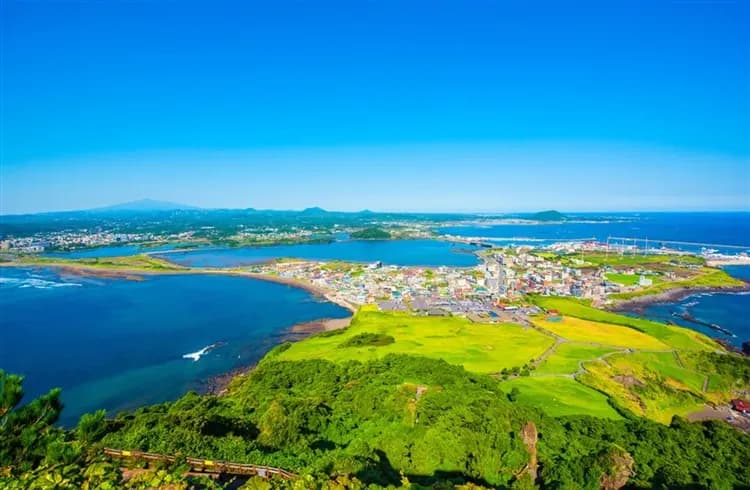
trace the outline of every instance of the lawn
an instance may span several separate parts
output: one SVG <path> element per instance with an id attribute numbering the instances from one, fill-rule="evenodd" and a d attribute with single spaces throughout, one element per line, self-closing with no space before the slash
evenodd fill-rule
<path id="1" fill-rule="evenodd" d="M 505 368 L 519 367 L 538 357 L 554 343 L 553 339 L 533 329 L 511 324 L 494 324 L 474 323 L 461 317 L 427 317 L 398 312 L 380 312 L 371 307 L 363 307 L 356 315 L 350 327 L 339 332 L 324 333 L 293 344 L 286 350 L 280 353 L 278 359 L 285 360 L 296 360 L 314 358 L 322 358 L 334 361 L 358 360 L 364 361 L 382 357 L 390 353 L 410 354 L 442 359 L 452 364 L 461 365 L 467 370 L 480 373 L 495 373 Z M 392 337 L 393 341 L 383 345 L 359 345 L 369 337 L 362 334 L 377 334 L 379 338 Z"/>
<path id="2" fill-rule="evenodd" d="M 616 351 L 616 349 L 609 347 L 601 347 L 571 342 L 567 342 L 558 345 L 552 354 L 538 367 L 534 370 L 534 374 L 572 374 L 578 371 L 580 362 L 595 359 L 607 353 Z"/>
<path id="3" fill-rule="evenodd" d="M 521 377 L 501 383 L 501 389 L 508 393 L 514 388 L 518 389 L 518 402 L 527 405 L 539 408 L 550 416 L 587 415 L 611 419 L 620 419 L 621 417 L 609 404 L 606 396 L 570 378 L 562 377 Z"/>
<path id="4" fill-rule="evenodd" d="M 562 314 L 593 321 L 624 326 L 646 333 L 675 349 L 696 350 L 724 350 L 721 346 L 706 336 L 690 329 L 667 325 L 652 321 L 619 314 L 594 308 L 584 301 L 570 298 L 534 296 L 530 297 L 535 304 L 547 309 L 556 309 Z"/>
<path id="5" fill-rule="evenodd" d="M 606 279 L 610 282 L 626 286 L 633 286 L 639 284 L 640 276 L 636 274 L 612 273 L 606 273 Z"/>
<path id="6" fill-rule="evenodd" d="M 571 341 L 585 342 L 625 348 L 652 350 L 669 350 L 669 346 L 655 338 L 644 333 L 631 328 L 587 320 L 569 316 L 564 316 L 562 321 L 556 322 L 548 321 L 538 318 L 531 320 L 536 326 Z"/>

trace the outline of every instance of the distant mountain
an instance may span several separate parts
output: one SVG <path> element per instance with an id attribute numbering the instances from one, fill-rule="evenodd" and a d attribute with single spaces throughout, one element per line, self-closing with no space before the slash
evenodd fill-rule
<path id="1" fill-rule="evenodd" d="M 555 210 L 548 210 L 546 211 L 538 212 L 531 215 L 529 219 L 537 221 L 563 221 L 567 218 L 565 215 Z"/>
<path id="2" fill-rule="evenodd" d="M 193 206 L 170 202 L 150 199 L 140 199 L 142 200 L 137 200 L 110 206 L 92 209 L 90 211 L 100 212 L 123 211 L 161 211 L 184 210 L 196 210 L 201 208 Z"/>
<path id="3" fill-rule="evenodd" d="M 328 214 L 329 212 L 322 208 L 318 207 L 311 207 L 309 208 L 303 209 L 301 213 L 305 215 L 312 216 L 318 216 Z"/>

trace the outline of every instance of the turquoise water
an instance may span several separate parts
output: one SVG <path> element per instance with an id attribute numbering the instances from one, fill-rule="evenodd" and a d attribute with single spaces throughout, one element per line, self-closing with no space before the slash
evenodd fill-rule
<path id="1" fill-rule="evenodd" d="M 207 378 L 258 362 L 265 352 L 285 337 L 284 329 L 298 323 L 321 318 L 342 318 L 350 313 L 337 305 L 321 301 L 303 290 L 279 284 L 244 278 L 200 275 L 156 276 L 143 281 L 107 280 L 60 276 L 48 269 L 4 268 L 0 271 L 0 369 L 26 376 L 24 386 L 29 399 L 55 387 L 63 387 L 63 424 L 72 425 L 82 413 L 101 408 L 114 412 L 177 398 L 189 389 L 199 389 Z M 181 357 L 216 343 L 221 344 L 195 361 Z"/>
<path id="2" fill-rule="evenodd" d="M 477 248 L 435 240 L 346 240 L 333 242 L 329 244 L 305 244 L 215 249 L 165 253 L 160 256 L 183 265 L 198 267 L 230 267 L 251 264 L 277 258 L 288 257 L 315 260 L 342 260 L 360 262 L 370 262 L 381 261 L 386 264 L 412 266 L 445 266 L 466 267 L 476 265 L 478 261 L 477 257 L 470 252 Z"/>

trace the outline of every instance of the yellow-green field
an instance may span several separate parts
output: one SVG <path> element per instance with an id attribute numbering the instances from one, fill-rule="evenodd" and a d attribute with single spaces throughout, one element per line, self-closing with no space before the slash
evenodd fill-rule
<path id="1" fill-rule="evenodd" d="M 513 395 L 519 403 L 537 407 L 552 416 L 579 414 L 615 419 L 621 416 L 612 404 L 664 423 L 669 423 L 672 417 L 700 410 L 708 402 L 726 402 L 734 390 L 747 389 L 709 359 L 711 352 L 723 352 L 719 346 L 697 332 L 597 310 L 581 302 L 557 299 L 546 304 L 565 313 L 561 322 L 547 321 L 541 317 L 533 318 L 534 328 L 511 324 L 474 323 L 461 317 L 428 317 L 399 312 L 380 312 L 373 306 L 363 307 L 355 316 L 350 327 L 341 331 L 325 332 L 278 350 L 272 355 L 272 359 L 293 360 L 321 358 L 333 361 L 365 361 L 396 353 L 439 358 L 473 372 L 497 375 L 502 390 Z M 519 376 L 502 370 L 526 365 L 533 367 Z M 589 318 L 579 318 L 570 313 L 575 312 Z"/>
<path id="2" fill-rule="evenodd" d="M 613 347 L 605 347 L 571 342 L 567 342 L 558 345 L 552 354 L 533 371 L 537 374 L 574 374 L 579 370 L 580 364 L 583 361 L 595 359 L 603 355 L 618 351 Z"/>
<path id="3" fill-rule="evenodd" d="M 669 346 L 651 336 L 631 328 L 586 320 L 573 317 L 566 316 L 557 322 L 549 321 L 539 318 L 531 320 L 536 326 L 572 341 L 585 342 L 617 347 L 650 350 L 669 350 Z"/>
<path id="4" fill-rule="evenodd" d="M 721 346 L 711 339 L 700 333 L 690 329 L 675 326 L 671 326 L 652 321 L 619 314 L 594 308 L 584 301 L 570 298 L 536 296 L 531 298 L 535 304 L 547 309 L 554 309 L 565 315 L 587 320 L 628 327 L 647 334 L 657 339 L 675 349 L 694 350 L 724 350 Z"/>
<path id="5" fill-rule="evenodd" d="M 620 405 L 635 413 L 663 423 L 669 423 L 674 415 L 683 415 L 700 410 L 707 401 L 702 395 L 691 390 L 687 386 L 673 378 L 662 375 L 657 367 L 652 368 L 642 365 L 638 359 L 631 359 L 632 355 L 627 355 L 611 364 L 613 355 L 606 361 L 593 361 L 585 364 L 586 372 L 577 378 L 582 383 L 607 394 Z"/>
<path id="6" fill-rule="evenodd" d="M 355 316 L 350 327 L 336 335 L 319 335 L 294 344 L 280 355 L 279 359 L 290 360 L 322 358 L 334 361 L 357 360 L 364 361 L 384 356 L 390 353 L 410 354 L 443 359 L 451 364 L 461 365 L 467 370 L 482 373 L 496 373 L 505 368 L 520 367 L 538 357 L 555 343 L 553 339 L 533 329 L 511 324 L 474 323 L 466 319 L 457 317 L 432 317 L 416 316 L 405 313 L 380 312 L 366 306 Z M 370 345 L 349 347 L 341 346 L 354 337 L 366 333 L 379 334 L 393 337 L 393 343 L 378 346 Z"/>
<path id="7" fill-rule="evenodd" d="M 186 268 L 151 255 L 143 254 L 138 255 L 115 257 L 87 258 L 72 259 L 53 257 L 44 257 L 33 255 L 20 257 L 15 263 L 20 265 L 58 266 L 62 267 L 96 269 L 116 271 L 121 270 L 152 272 L 182 270 Z"/>

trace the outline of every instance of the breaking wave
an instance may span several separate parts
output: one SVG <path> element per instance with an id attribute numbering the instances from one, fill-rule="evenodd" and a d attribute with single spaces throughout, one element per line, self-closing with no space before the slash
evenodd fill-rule
<path id="1" fill-rule="evenodd" d="M 63 287 L 81 287 L 83 284 L 71 282 L 59 282 L 47 280 L 31 276 L 33 277 L 24 278 L 0 277 L 0 285 L 5 285 L 10 287 L 42 289 L 49 289 Z"/>

